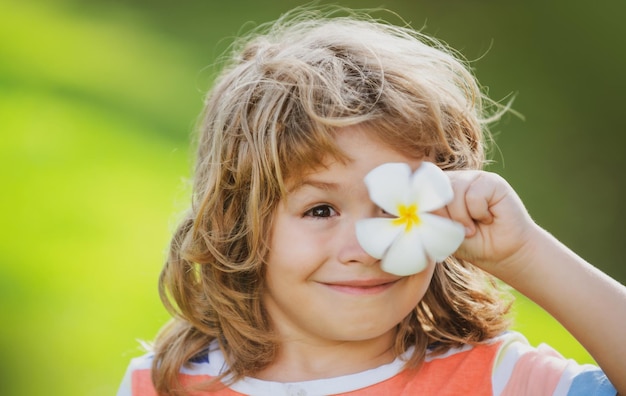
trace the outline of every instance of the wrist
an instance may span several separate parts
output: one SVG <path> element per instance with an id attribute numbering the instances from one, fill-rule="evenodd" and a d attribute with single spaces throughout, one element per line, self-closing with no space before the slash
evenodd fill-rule
<path id="1" fill-rule="evenodd" d="M 548 232 L 532 221 L 519 236 L 517 247 L 497 262 L 493 263 L 491 273 L 501 280 L 519 290 L 519 285 L 533 276 L 536 271 L 532 268 L 538 264 L 542 256 L 545 252 L 546 245 L 552 237 Z"/>

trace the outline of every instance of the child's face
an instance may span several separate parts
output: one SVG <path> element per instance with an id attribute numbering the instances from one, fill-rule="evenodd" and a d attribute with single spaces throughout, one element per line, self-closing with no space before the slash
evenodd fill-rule
<path id="1" fill-rule="evenodd" d="M 363 180 L 368 172 L 379 165 L 389 162 L 406 162 L 416 169 L 421 161 L 410 158 L 374 139 L 358 127 L 350 127 L 338 132 L 337 143 L 351 160 L 347 162 L 329 161 L 328 166 L 287 181 L 288 195 L 279 204 L 274 215 L 266 275 L 267 291 L 264 297 L 265 305 L 278 332 L 284 340 L 298 339 L 305 342 L 325 345 L 339 341 L 380 341 L 391 344 L 395 333 L 395 325 L 408 315 L 425 294 L 434 270 L 434 263 L 430 263 L 424 271 L 408 277 L 399 277 L 382 271 L 378 261 L 365 253 L 358 243 L 355 234 L 355 222 L 363 218 L 385 216 L 370 199 Z"/>

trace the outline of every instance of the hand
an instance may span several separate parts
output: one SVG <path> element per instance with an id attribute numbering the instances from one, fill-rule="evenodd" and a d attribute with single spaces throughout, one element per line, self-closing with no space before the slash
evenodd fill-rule
<path id="1" fill-rule="evenodd" d="M 450 177 L 454 193 L 454 199 L 445 209 L 448 217 L 463 224 L 466 229 L 466 239 L 454 255 L 474 264 L 506 281 L 510 276 L 514 276 L 522 269 L 524 250 L 528 248 L 529 242 L 539 227 L 533 222 L 520 199 L 514 190 L 503 178 L 496 174 L 482 171 L 449 171 L 445 173 Z"/>
<path id="2" fill-rule="evenodd" d="M 455 254 L 459 258 L 466 260 L 501 279 L 542 307 L 564 326 L 591 354 L 621 394 L 626 394 L 626 361 L 622 358 L 626 353 L 626 347 L 623 342 L 623 330 L 626 325 L 626 288 L 594 267 L 537 225 L 530 217 L 517 194 L 505 180 L 496 174 L 479 171 L 451 171 L 446 173 L 450 178 L 455 195 L 453 200 L 441 213 L 466 226 L 466 238 Z"/>

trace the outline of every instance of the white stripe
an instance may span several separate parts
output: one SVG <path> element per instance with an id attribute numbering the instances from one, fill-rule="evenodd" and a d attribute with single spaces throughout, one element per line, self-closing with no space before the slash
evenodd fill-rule
<path id="1" fill-rule="evenodd" d="M 308 381 L 287 383 L 281 383 L 268 381 L 264 381 L 252 378 L 246 378 L 233 384 L 230 388 L 240 393 L 262 396 L 288 396 L 295 395 L 299 396 L 310 395 L 323 395 L 348 392 L 358 389 L 361 389 L 379 383 L 395 376 L 404 368 L 405 361 L 400 358 L 397 358 L 392 362 L 374 369 L 354 374 L 332 378 Z"/>
<path id="2" fill-rule="evenodd" d="M 520 357 L 524 354 L 533 350 L 526 339 L 520 334 L 516 332 L 507 332 L 495 339 L 503 342 L 495 359 L 492 374 L 492 388 L 494 396 L 499 396 L 505 388 L 513 372 L 515 366 Z"/>
<path id="3" fill-rule="evenodd" d="M 567 360 L 568 364 L 562 374 L 560 379 L 553 393 L 553 396 L 566 396 L 569 392 L 573 381 L 575 377 L 586 371 L 593 370 L 597 370 L 596 366 L 586 364 L 582 365 L 577 364 L 574 360 L 569 359 Z"/>

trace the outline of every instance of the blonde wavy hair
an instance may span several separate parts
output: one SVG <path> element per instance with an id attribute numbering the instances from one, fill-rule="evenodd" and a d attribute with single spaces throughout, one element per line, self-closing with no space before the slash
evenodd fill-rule
<path id="1" fill-rule="evenodd" d="M 271 364 L 280 345 L 262 302 L 269 232 L 273 211 L 285 193 L 285 181 L 322 164 L 329 156 L 343 157 L 333 137 L 339 128 L 357 124 L 365 125 L 391 147 L 414 157 L 430 156 L 442 169 L 478 169 L 484 166 L 487 125 L 507 109 L 485 97 L 465 61 L 441 43 L 410 28 L 392 25 L 352 11 L 344 15 L 310 10 L 285 15 L 275 23 L 256 30 L 234 46 L 230 57 L 207 97 L 198 138 L 198 147 L 191 207 L 175 233 L 159 284 L 162 301 L 175 318 L 161 330 L 154 344 L 153 381 L 158 392 L 167 395 L 186 394 L 178 379 L 180 368 L 206 350 L 211 341 L 217 341 L 226 359 L 232 381 L 249 376 Z M 479 343 L 507 329 L 509 301 L 502 299 L 491 278 L 469 264 L 450 257 L 437 267 L 427 294 L 414 310 L 398 325 L 394 351 L 398 355 L 416 346 L 407 365 L 415 367 L 422 363 L 429 344 L 436 353 L 467 343 Z"/>

